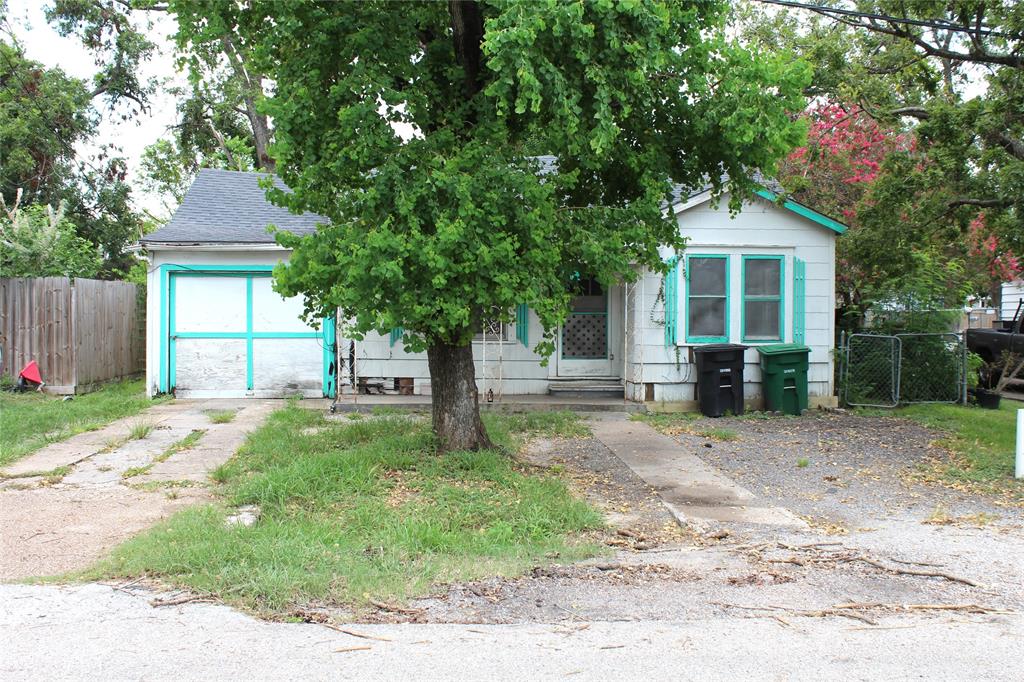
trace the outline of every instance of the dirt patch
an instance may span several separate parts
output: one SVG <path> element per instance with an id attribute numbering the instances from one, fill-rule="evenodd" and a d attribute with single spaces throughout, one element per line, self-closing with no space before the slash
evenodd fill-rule
<path id="1" fill-rule="evenodd" d="M 692 544 L 693 534 L 687 529 L 681 528 L 662 503 L 657 493 L 594 437 L 570 439 L 534 439 L 518 453 L 521 460 L 531 465 L 541 467 L 563 479 L 577 495 L 586 499 L 604 513 L 608 528 L 590 536 L 611 547 L 647 550 L 666 545 L 683 543 Z"/>
<path id="2" fill-rule="evenodd" d="M 206 492 L 203 488 L 183 488 L 169 495 L 162 491 L 148 492 L 118 486 L 114 488 L 44 488 L 0 491 L 0 580 L 9 581 L 31 577 L 55 575 L 84 568 L 99 558 L 116 545 L 181 508 L 204 499 Z"/>
<path id="3" fill-rule="evenodd" d="M 924 518 L 941 505 L 952 516 L 968 516 L 980 513 L 1019 522 L 1024 519 L 1024 512 L 997 504 L 997 500 L 939 486 L 924 485 L 916 481 L 913 474 L 934 465 L 934 461 L 946 458 L 949 454 L 934 443 L 942 436 L 910 421 L 883 417 L 863 417 L 850 414 L 813 412 L 799 418 L 788 417 L 699 419 L 696 428 L 715 426 L 736 432 L 737 440 L 715 443 L 681 432 L 673 436 L 684 447 L 763 498 L 783 506 L 823 527 L 829 524 L 851 530 L 873 526 L 885 518 L 910 514 Z"/>

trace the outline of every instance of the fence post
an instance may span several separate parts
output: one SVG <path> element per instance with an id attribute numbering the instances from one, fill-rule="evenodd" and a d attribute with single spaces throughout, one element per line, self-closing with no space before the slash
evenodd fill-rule
<path id="1" fill-rule="evenodd" d="M 961 363 L 962 372 L 961 403 L 966 406 L 968 402 L 967 387 L 968 389 L 968 352 L 966 340 L 966 332 L 961 332 L 959 335 L 961 345 L 962 359 Z"/>

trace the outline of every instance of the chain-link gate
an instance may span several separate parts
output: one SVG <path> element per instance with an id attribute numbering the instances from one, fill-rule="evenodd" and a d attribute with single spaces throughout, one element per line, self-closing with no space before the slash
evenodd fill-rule
<path id="1" fill-rule="evenodd" d="M 852 334 L 848 336 L 842 353 L 843 369 L 841 377 L 842 393 L 845 404 L 852 406 L 894 407 L 900 404 L 919 403 L 950 403 L 963 402 L 966 398 L 966 346 L 962 335 L 953 333 L 909 333 L 896 335 Z"/>
<path id="2" fill-rule="evenodd" d="M 844 356 L 843 393 L 845 403 L 852 406 L 895 407 L 899 402 L 900 377 L 899 373 L 900 339 L 894 336 L 887 336 L 864 334 L 852 334 L 847 337 Z"/>

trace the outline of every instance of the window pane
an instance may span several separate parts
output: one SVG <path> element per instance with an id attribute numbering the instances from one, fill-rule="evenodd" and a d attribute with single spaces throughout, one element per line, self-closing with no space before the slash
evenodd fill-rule
<path id="1" fill-rule="evenodd" d="M 725 298 L 690 298 L 689 305 L 688 336 L 693 337 L 726 337 L 725 322 Z"/>
<path id="2" fill-rule="evenodd" d="M 744 280 L 745 295 L 752 296 L 778 296 L 780 292 L 780 277 L 781 259 L 745 259 L 744 264 L 745 269 Z"/>
<path id="3" fill-rule="evenodd" d="M 709 258 L 691 257 L 688 262 L 689 272 L 689 295 L 705 295 L 724 296 L 726 292 L 726 258 Z"/>
<path id="4" fill-rule="evenodd" d="M 745 331 L 744 338 L 748 340 L 775 340 L 781 338 L 779 327 L 780 321 L 780 303 L 776 301 L 745 301 L 744 305 L 745 309 Z"/>

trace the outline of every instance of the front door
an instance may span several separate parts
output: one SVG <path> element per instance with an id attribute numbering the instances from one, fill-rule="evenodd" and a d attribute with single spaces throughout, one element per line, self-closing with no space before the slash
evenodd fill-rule
<path id="1" fill-rule="evenodd" d="M 611 302 L 607 291 L 593 277 L 579 281 L 578 292 L 571 305 L 571 311 L 561 330 L 558 354 L 558 375 L 569 377 L 609 377 L 613 375 L 614 358 L 611 349 Z"/>

